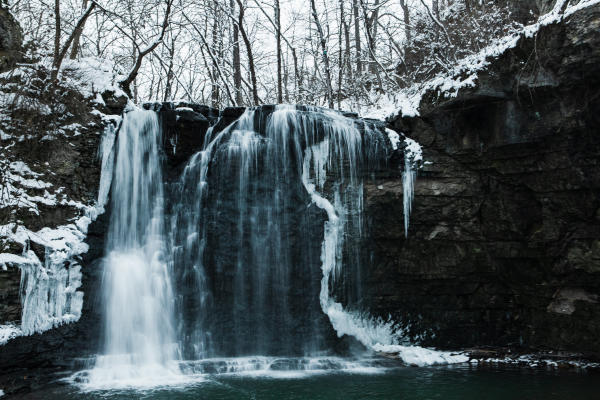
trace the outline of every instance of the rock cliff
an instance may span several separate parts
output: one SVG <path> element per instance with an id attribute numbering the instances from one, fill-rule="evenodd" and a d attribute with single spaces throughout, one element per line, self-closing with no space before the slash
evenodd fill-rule
<path id="1" fill-rule="evenodd" d="M 423 144 L 426 162 L 417 180 L 413 213 L 408 237 L 404 236 L 402 221 L 401 185 L 393 173 L 368 186 L 366 203 L 370 217 L 372 263 L 367 285 L 372 309 L 404 322 L 409 332 L 424 344 L 451 347 L 486 346 L 514 346 L 532 350 L 555 349 L 600 354 L 600 262 L 600 135 L 600 7 L 594 6 L 569 16 L 563 23 L 543 27 L 535 37 L 521 39 L 517 46 L 494 60 L 486 71 L 479 74 L 475 87 L 460 90 L 456 97 L 446 98 L 433 91 L 428 91 L 420 102 L 420 117 L 397 117 L 389 121 L 390 126 Z"/>

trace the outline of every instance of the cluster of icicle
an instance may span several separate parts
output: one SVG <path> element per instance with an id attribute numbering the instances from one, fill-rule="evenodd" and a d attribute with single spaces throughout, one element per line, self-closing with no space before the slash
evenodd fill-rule
<path id="1" fill-rule="evenodd" d="M 338 336 L 351 335 L 367 347 L 379 352 L 395 353 L 408 364 L 425 365 L 459 362 L 465 362 L 467 357 L 403 344 L 403 333 L 394 322 L 370 317 L 363 313 L 348 311 L 330 295 L 330 281 L 335 281 L 341 271 L 341 255 L 344 233 L 344 217 L 346 213 L 339 192 L 334 193 L 332 200 L 328 199 L 324 189 L 327 175 L 327 167 L 331 165 L 330 154 L 331 150 L 346 154 L 340 158 L 350 159 L 361 153 L 360 148 L 360 134 L 351 122 L 339 115 L 332 113 L 331 118 L 344 129 L 330 130 L 331 138 L 306 149 L 303 164 L 302 180 L 314 203 L 327 212 L 328 219 L 325 223 L 321 257 L 323 277 L 321 283 L 320 302 L 323 310 L 329 318 Z M 406 145 L 403 178 L 405 229 L 407 233 L 416 176 L 416 165 L 422 158 L 420 146 L 410 139 L 405 138 Z M 338 167 L 350 181 L 350 185 L 357 185 L 355 171 L 345 168 L 345 163 L 341 162 Z M 332 141 L 338 144 L 334 149 L 329 149 Z M 357 191 L 356 195 L 362 197 L 362 191 Z M 363 210 L 357 210 L 360 216 Z M 358 200 L 356 204 L 363 205 Z"/>
<path id="2" fill-rule="evenodd" d="M 84 243 L 88 226 L 100 214 L 104 212 L 113 171 L 112 149 L 115 137 L 115 127 L 108 124 L 103 134 L 99 152 L 102 159 L 101 176 L 98 199 L 94 205 L 88 206 L 70 201 L 73 205 L 83 211 L 82 216 L 72 223 L 54 228 L 44 228 L 35 233 L 22 226 L 16 226 L 16 233 L 2 232 L 24 247 L 21 256 L 11 255 L 11 261 L 18 265 L 21 271 L 20 291 L 22 310 L 21 322 L 20 326 L 9 325 L 0 327 L 0 345 L 12 338 L 21 335 L 29 335 L 46 331 L 62 324 L 77 321 L 81 315 L 83 303 L 83 292 L 79 290 L 82 284 L 82 275 L 80 263 L 80 257 L 88 251 L 88 245 Z M 33 242 L 45 250 L 42 261 L 31 247 Z"/>

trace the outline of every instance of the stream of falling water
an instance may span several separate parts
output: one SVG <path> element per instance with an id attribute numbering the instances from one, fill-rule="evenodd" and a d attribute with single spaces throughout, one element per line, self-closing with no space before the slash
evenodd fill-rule
<path id="1" fill-rule="evenodd" d="M 111 194 L 111 216 L 105 252 L 103 284 L 104 326 L 104 355 L 98 357 L 89 377 L 89 386 L 94 387 L 144 386 L 177 379 L 180 375 L 177 363 L 178 353 L 173 321 L 173 291 L 170 279 L 170 257 L 166 249 L 164 226 L 164 192 L 159 151 L 161 144 L 161 131 L 156 113 L 149 111 L 133 110 L 126 113 L 117 139 L 114 172 Z"/>

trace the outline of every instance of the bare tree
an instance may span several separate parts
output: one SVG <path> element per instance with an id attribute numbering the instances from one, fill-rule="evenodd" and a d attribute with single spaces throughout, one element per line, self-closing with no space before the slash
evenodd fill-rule
<path id="1" fill-rule="evenodd" d="M 406 46 L 409 46 L 411 42 L 411 36 L 410 17 L 409 8 L 407 2 L 407 0 L 400 0 L 400 5 L 403 11 L 404 28 L 405 36 L 405 40 Z"/>
<path id="2" fill-rule="evenodd" d="M 361 60 L 362 54 L 361 44 L 360 29 L 360 18 L 359 13 L 358 0 L 353 0 L 354 27 L 354 33 L 356 52 L 356 69 L 357 67 L 356 73 L 359 77 L 362 73 L 362 64 Z"/>
<path id="3" fill-rule="evenodd" d="M 233 68 L 234 85 L 235 93 L 235 98 L 237 105 L 243 105 L 242 92 L 242 86 L 241 63 L 240 57 L 239 36 L 239 29 L 237 24 L 233 22 L 232 26 L 233 32 L 233 44 L 232 48 Z M 234 0 L 230 0 L 230 7 L 232 11 L 232 14 L 235 13 L 235 5 Z"/>
<path id="4" fill-rule="evenodd" d="M 276 35 L 277 59 L 277 102 L 282 104 L 283 100 L 282 79 L 282 60 L 281 37 L 281 26 L 280 9 L 280 5 L 279 0 L 274 0 L 275 21 Z"/>
<path id="5" fill-rule="evenodd" d="M 241 0 L 236 0 L 239 10 L 238 19 L 237 23 L 245 45 L 247 52 L 250 73 L 252 84 L 252 92 L 253 100 L 254 104 L 259 104 L 259 100 L 257 86 L 257 80 L 256 76 L 254 60 L 251 43 L 249 39 L 246 31 L 244 27 L 244 7 Z"/>
<path id="6" fill-rule="evenodd" d="M 72 43 L 80 30 L 82 30 L 88 18 L 96 6 L 95 0 L 93 0 L 86 10 L 84 12 L 75 25 L 75 27 L 62 47 L 60 47 L 61 35 L 60 0 L 55 0 L 54 13 L 55 11 L 55 30 L 54 49 L 54 53 L 51 76 L 53 82 L 57 80 L 59 71 L 63 61 Z"/>
<path id="7" fill-rule="evenodd" d="M 137 56 L 133 66 L 126 78 L 119 82 L 119 84 L 124 91 L 129 95 L 131 95 L 131 91 L 130 87 L 137 77 L 144 57 L 154 51 L 163 40 L 166 32 L 169 25 L 169 21 L 173 0 L 165 0 L 166 4 L 166 8 L 163 21 L 161 26 L 159 35 L 154 42 L 153 42 L 144 49 L 140 49 L 138 43 L 134 41 L 133 44 L 137 52 Z M 91 4 L 96 4 L 95 1 Z"/>
<path id="8" fill-rule="evenodd" d="M 334 108 L 333 92 L 332 85 L 331 74 L 329 62 L 329 57 L 327 51 L 327 47 L 325 38 L 322 27 L 319 20 L 315 3 L 315 0 L 311 0 L 312 13 L 315 24 L 316 25 L 322 52 L 322 56 L 325 72 L 325 81 L 327 93 L 328 101 L 329 108 Z"/>
<path id="9" fill-rule="evenodd" d="M 432 5 L 433 13 L 438 20 L 440 19 L 439 4 L 439 0 L 432 0 Z"/>
<path id="10" fill-rule="evenodd" d="M 81 36 L 83 32 L 83 26 L 81 26 L 76 31 L 70 55 L 70 59 L 76 59 L 79 49 Z M 82 0 L 82 10 L 84 11 L 87 9 L 88 5 L 88 0 Z"/>

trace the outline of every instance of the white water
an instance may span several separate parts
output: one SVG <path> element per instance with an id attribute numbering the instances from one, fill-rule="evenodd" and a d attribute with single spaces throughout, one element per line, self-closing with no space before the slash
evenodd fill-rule
<path id="1" fill-rule="evenodd" d="M 170 278 L 170 259 L 166 245 L 164 227 L 164 200 L 162 170 L 159 154 L 162 139 L 157 115 L 152 111 L 131 110 L 125 116 L 118 134 L 111 200 L 112 211 L 104 261 L 103 293 L 105 337 L 105 353 L 96 359 L 95 367 L 90 371 L 86 385 L 91 388 L 141 386 L 153 386 L 183 380 L 177 364 L 177 345 L 173 322 L 173 306 L 174 298 Z"/>
<path id="2" fill-rule="evenodd" d="M 324 225 L 324 240 L 322 246 L 321 258 L 323 275 L 321 282 L 320 301 L 322 309 L 328 317 L 339 337 L 346 335 L 352 336 L 368 348 L 378 352 L 395 354 L 407 364 L 422 366 L 429 365 L 467 362 L 469 358 L 461 354 L 455 354 L 428 349 L 417 346 L 402 345 L 403 333 L 393 322 L 371 317 L 367 314 L 346 311 L 341 303 L 335 301 L 330 294 L 330 280 L 334 283 L 342 268 L 342 250 L 345 225 L 341 217 L 348 212 L 341 201 L 341 196 L 337 189 L 333 196 L 333 203 L 317 190 L 323 191 L 327 175 L 327 166 L 331 165 L 329 155 L 329 139 L 305 149 L 301 181 L 317 206 L 326 211 L 328 218 Z M 408 234 L 408 224 L 414 192 L 414 182 L 416 178 L 415 162 L 420 159 L 421 154 L 409 143 L 407 154 L 405 154 L 405 168 L 403 174 L 403 189 L 405 233 Z M 355 155 L 354 150 L 359 144 L 359 133 L 340 116 L 336 116 L 338 125 L 345 127 L 337 132 L 343 133 L 336 137 L 337 153 L 343 153 L 339 159 L 352 159 Z M 343 172 L 345 165 L 341 162 L 338 168 L 342 169 L 342 176 L 349 176 L 352 182 L 356 177 L 353 170 Z M 356 200 L 359 207 L 355 212 L 362 213 L 362 200 Z M 352 194 L 361 198 L 363 192 L 359 190 Z M 341 182 L 336 182 L 332 187 L 339 188 Z M 350 168 L 358 162 L 350 162 Z"/>
<path id="3" fill-rule="evenodd" d="M 168 236 L 164 225 L 164 199 L 159 151 L 161 140 L 156 114 L 148 111 L 131 111 L 126 115 L 117 139 L 112 195 L 112 214 L 105 261 L 105 353 L 97 358 L 94 369 L 79 374 L 85 390 L 134 387 L 143 388 L 196 382 L 213 373 L 292 378 L 332 371 L 372 373 L 382 370 L 381 366 L 361 360 L 310 357 L 298 358 L 251 357 L 209 358 L 213 338 L 202 315 L 185 328 L 186 341 L 193 343 L 192 361 L 181 361 L 177 342 L 182 340 L 182 332 L 175 333 L 173 318 L 175 299 L 171 282 L 171 269 L 174 258 L 186 272 L 185 279 L 192 282 L 199 310 L 206 313 L 212 297 L 203 263 L 208 235 L 206 213 L 210 169 L 215 157 L 222 157 L 220 166 L 238 170 L 237 187 L 212 187 L 211 200 L 220 202 L 220 190 L 233 191 L 240 215 L 237 230 L 233 237 L 221 238 L 229 242 L 239 240 L 234 282 L 236 305 L 245 304 L 247 291 L 254 293 L 252 303 L 246 305 L 262 319 L 266 300 L 284 315 L 278 332 L 255 332 L 257 354 L 265 344 L 259 340 L 274 334 L 287 337 L 285 322 L 294 317 L 287 308 L 287 289 L 292 283 L 286 275 L 293 261 L 284 255 L 290 245 L 277 239 L 287 219 L 278 193 L 260 203 L 249 203 L 256 193 L 249 183 L 252 179 L 268 179 L 278 183 L 298 178 L 314 204 L 327 213 L 320 258 L 322 274 L 319 293 L 319 304 L 339 337 L 351 335 L 371 351 L 395 354 L 406 363 L 420 365 L 463 362 L 466 357 L 403 344 L 403 333 L 393 321 L 374 318 L 363 312 L 347 310 L 332 294 L 343 282 L 343 274 L 359 274 L 360 248 L 347 240 L 353 236 L 355 241 L 363 235 L 363 184 L 358 172 L 377 158 L 379 142 L 361 136 L 379 134 L 368 126 L 362 135 L 354 122 L 336 113 L 317 109 L 319 114 L 301 113 L 293 107 L 278 105 L 268 120 L 264 137 L 255 131 L 255 110 L 250 109 L 236 122 L 212 138 L 212 130 L 207 133 L 203 150 L 191 158 L 178 185 L 192 188 L 175 208 Z M 414 157 L 407 157 L 403 176 L 405 225 L 407 231 L 415 179 Z M 256 272 L 246 275 L 249 266 L 241 251 L 248 244 Z M 278 286 L 276 297 L 262 290 L 271 278 Z M 277 235 L 262 237 L 261 222 Z M 266 150 L 265 164 L 259 169 L 259 154 Z M 251 276 L 253 286 L 247 286 L 244 276 Z M 110 156 L 103 150 L 103 160 L 110 164 Z M 278 251 L 275 257 L 267 253 L 269 247 Z M 185 306 L 177 317 L 183 322 Z M 349 253 L 351 266 L 344 265 Z M 287 168 L 298 168 L 296 175 Z M 233 310 L 233 319 L 241 317 Z M 249 242 L 243 237 L 250 231 Z"/>

